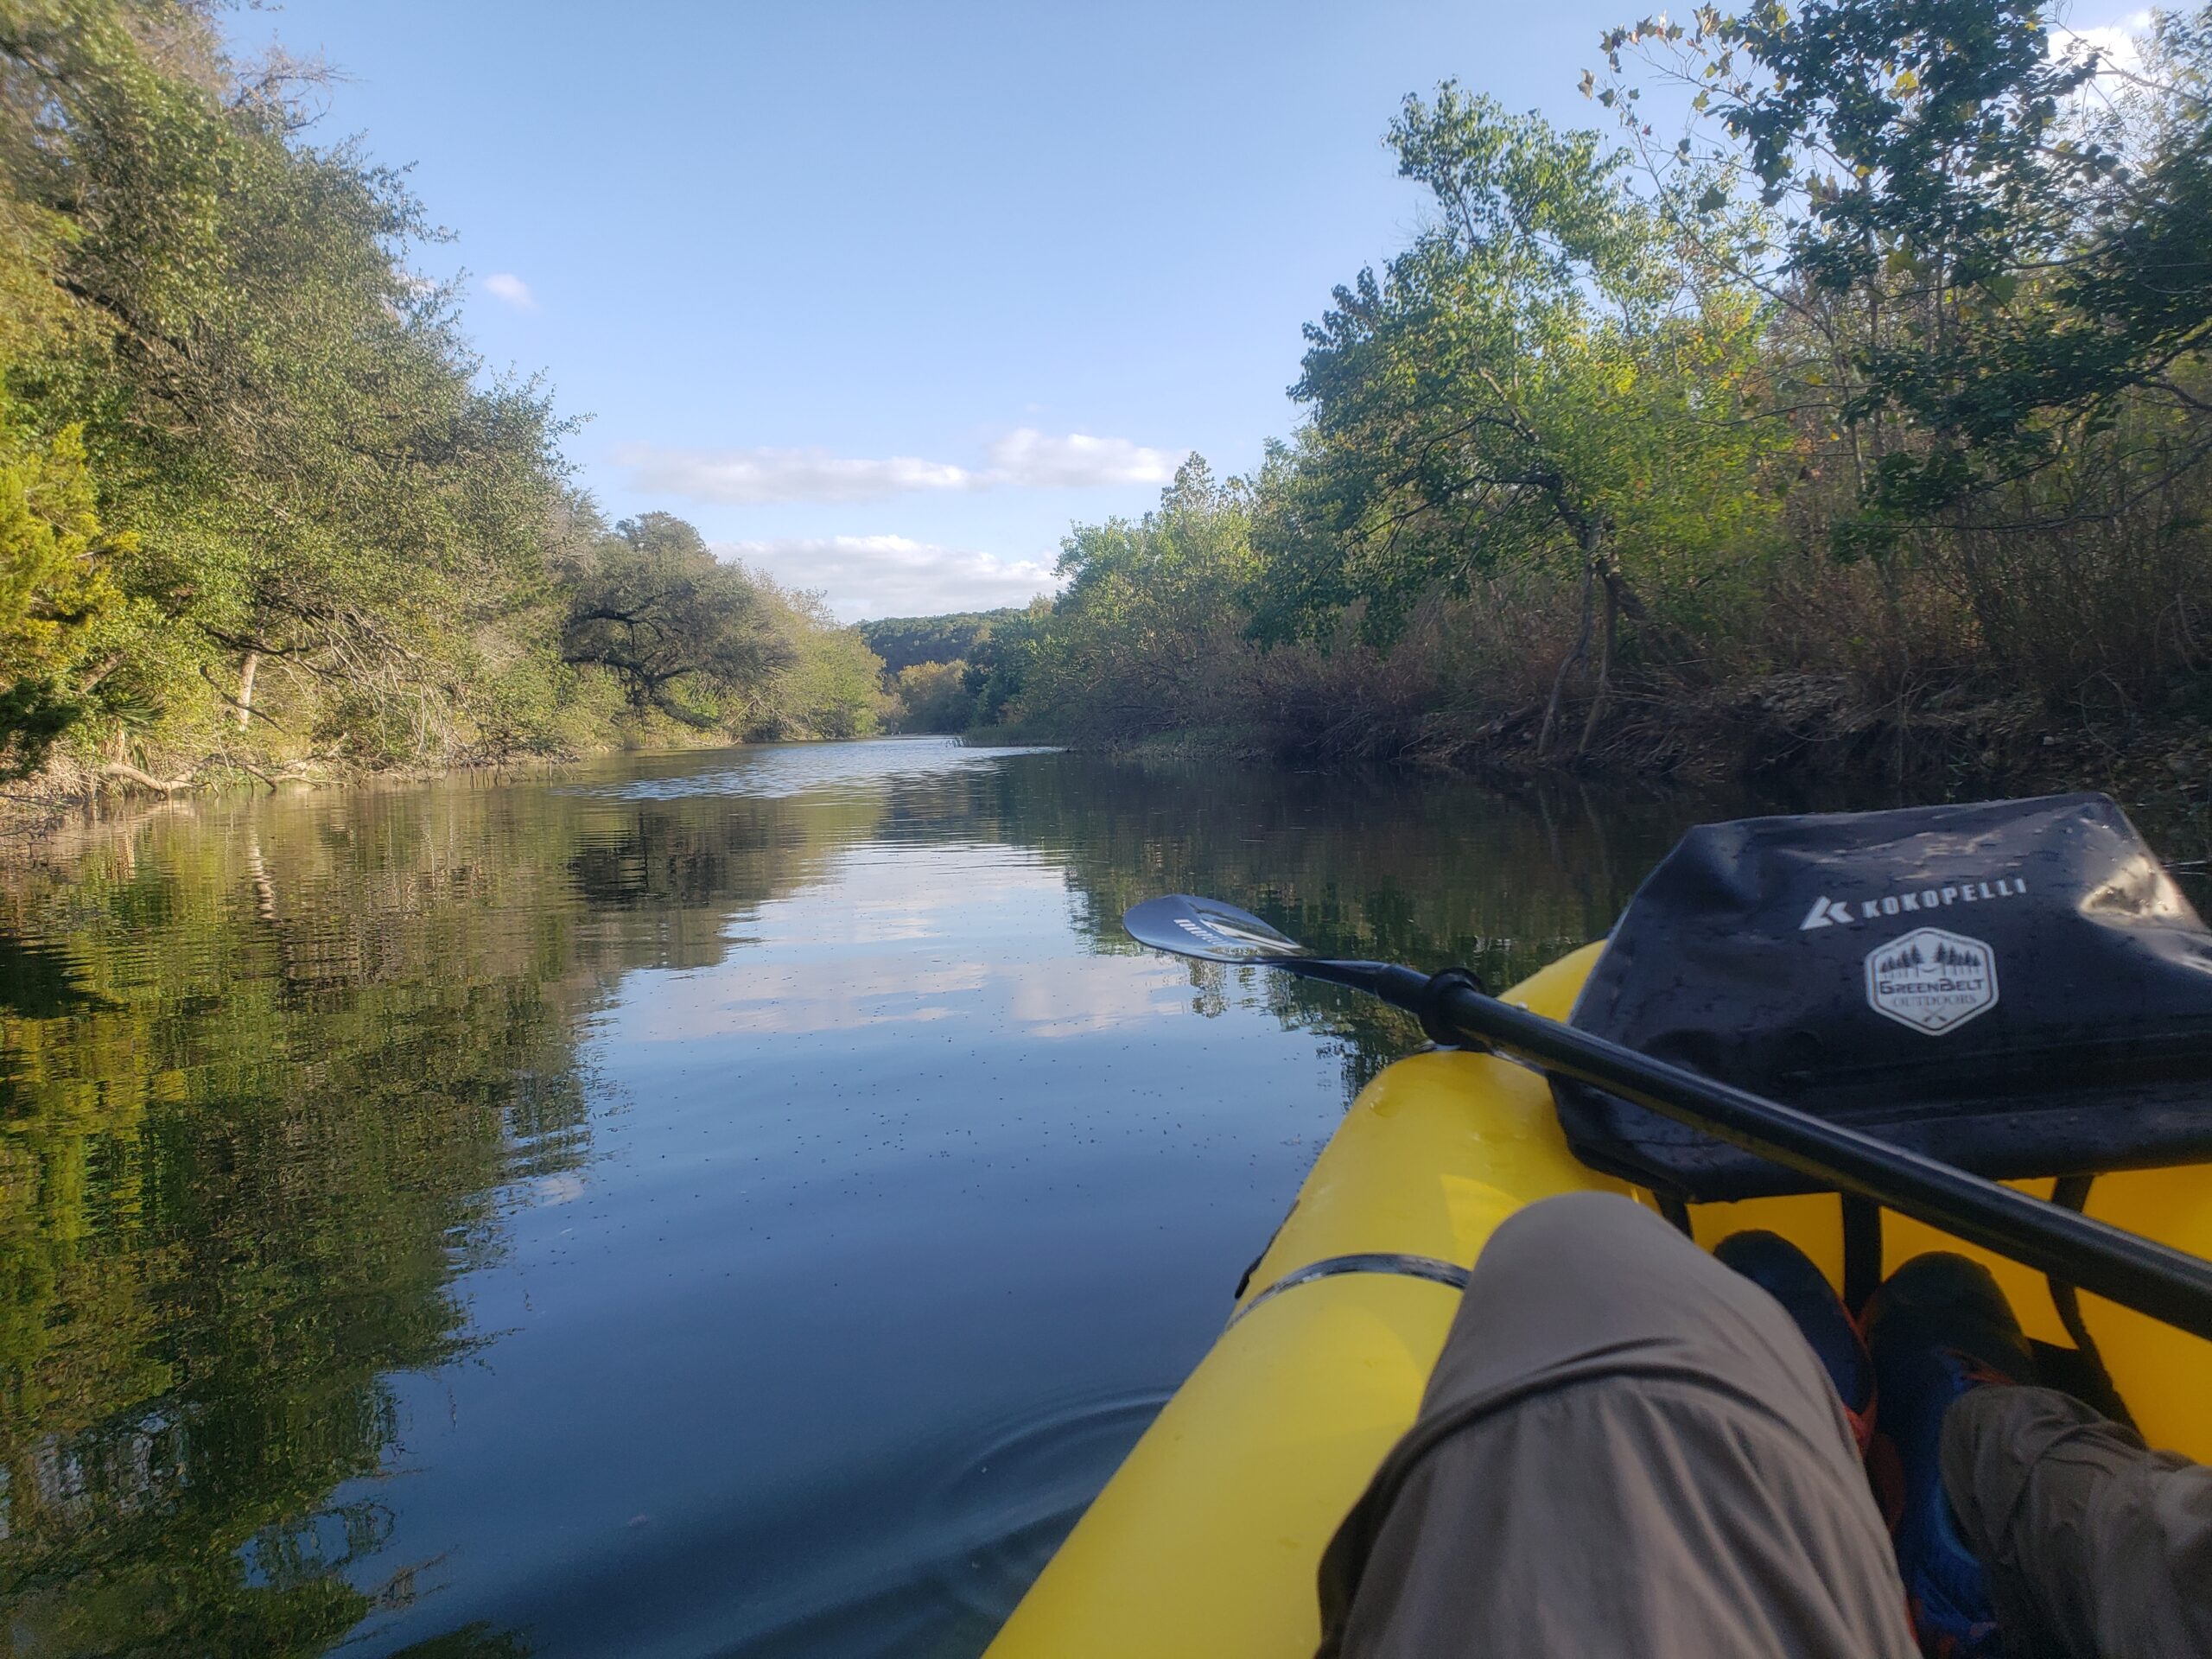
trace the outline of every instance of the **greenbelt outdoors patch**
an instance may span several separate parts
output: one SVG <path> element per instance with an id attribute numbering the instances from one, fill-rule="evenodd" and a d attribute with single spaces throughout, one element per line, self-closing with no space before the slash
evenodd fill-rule
<path id="1" fill-rule="evenodd" d="M 1865 958 L 1868 1002 L 1878 1011 L 1928 1034 L 1938 1034 L 1961 1024 L 1997 1004 L 1999 987 L 1993 952 L 1984 942 L 1941 929 L 1927 927 L 1913 931 L 1871 950 Z"/>

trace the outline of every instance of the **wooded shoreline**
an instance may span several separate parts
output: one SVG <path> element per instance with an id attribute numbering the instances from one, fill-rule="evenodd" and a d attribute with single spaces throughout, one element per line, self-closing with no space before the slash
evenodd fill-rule
<path id="1" fill-rule="evenodd" d="M 1601 754 L 1571 763 L 1536 760 L 1529 736 L 1535 718 L 1522 722 L 1522 740 L 1461 745 L 1446 756 L 1414 754 L 1390 760 L 1326 762 L 1281 753 L 1265 731 L 1211 728 L 1097 746 L 1101 753 L 1351 772 L 1376 766 L 1470 778 L 1510 789 L 1552 782 L 1658 790 L 1742 790 L 1823 804 L 1981 799 L 2094 789 L 2132 804 L 2212 819 L 2212 732 L 2196 721 L 2133 732 L 2091 728 L 2058 732 L 1991 729 L 2018 711 L 1966 709 L 1955 724 L 1902 730 L 1877 720 L 1841 731 L 1814 731 L 1699 710 L 1668 732 L 1669 765 L 1623 764 Z M 966 735 L 974 742 L 1052 741 L 1049 733 L 980 728 Z"/>
<path id="2" fill-rule="evenodd" d="M 537 382 L 487 376 L 461 328 L 455 292 L 422 281 L 412 257 L 440 234 L 401 178 L 350 144 L 311 143 L 313 72 L 229 59 L 206 10 L 177 0 L 0 0 L 0 789 L 38 799 L 442 769 L 689 743 L 863 735 L 882 723 L 1109 748 L 1164 742 L 1288 760 L 1713 779 L 1849 779 L 1942 794 L 2111 779 L 2182 797 L 2206 788 L 2212 686 L 2212 9 L 2152 14 L 2120 60 L 2071 43 L 2040 0 L 1821 0 L 1626 25 L 1598 41 L 1590 129 L 1569 130 L 1448 81 L 1399 108 L 1387 142 L 1427 207 L 1408 245 L 1337 288 L 1305 332 L 1296 431 L 1232 479 L 1190 455 L 1149 513 L 1075 525 L 1060 547 L 1057 593 L 1020 611 L 840 626 L 821 600 L 718 556 L 692 524 L 661 511 L 611 522 L 569 476 L 563 416 Z"/>
<path id="3" fill-rule="evenodd" d="M 930 619 L 869 625 L 911 727 L 1013 728 L 1076 744 L 1208 743 L 1305 764 L 1378 760 L 1519 772 L 1549 767 L 1701 780 L 1810 776 L 1948 792 L 2121 779 L 2167 793 L 2204 790 L 2212 667 L 2212 9 L 2153 14 L 2123 63 L 2066 42 L 2044 5 L 1983 0 L 1935 16 L 1910 0 L 1818 0 L 1615 29 L 1585 86 L 1600 126 L 1568 131 L 1452 84 L 1405 103 L 1388 134 L 1402 175 L 1426 191 L 1427 215 L 1408 247 L 1345 283 L 1305 337 L 1299 429 L 1246 476 L 1223 480 L 1195 455 L 1142 518 L 1077 525 L 1061 546 L 1059 594 L 1026 611 L 972 619 L 923 656 Z"/>
<path id="4" fill-rule="evenodd" d="M 461 327 L 460 288 L 422 275 L 420 256 L 447 237 L 398 172 L 350 141 L 315 141 L 321 69 L 283 57 L 240 62 L 224 48 L 218 10 L 188 0 L 0 0 L 0 791 L 51 801 L 105 787 L 161 797 L 224 779 L 260 784 L 689 742 L 848 735 L 874 729 L 880 665 L 818 598 L 715 555 L 693 525 L 664 511 L 612 521 L 574 481 L 561 445 L 578 423 L 556 410 L 541 380 L 489 372 Z"/>

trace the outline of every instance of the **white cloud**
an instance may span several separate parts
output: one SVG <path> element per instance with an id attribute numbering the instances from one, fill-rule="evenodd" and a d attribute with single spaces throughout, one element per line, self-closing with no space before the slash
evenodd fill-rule
<path id="1" fill-rule="evenodd" d="M 920 491 L 976 488 L 976 475 L 956 466 L 908 457 L 864 459 L 839 457 L 822 450 L 771 448 L 716 450 L 664 448 L 632 443 L 617 448 L 615 460 L 630 469 L 632 486 L 639 490 L 683 497 L 694 500 L 749 505 L 786 502 L 846 503 Z"/>
<path id="2" fill-rule="evenodd" d="M 990 445 L 987 466 L 978 468 L 902 455 L 879 459 L 838 456 L 826 450 L 766 448 L 722 449 L 673 448 L 639 443 L 620 446 L 613 458 L 630 471 L 633 488 L 698 501 L 747 505 L 802 502 L 842 504 L 920 492 L 970 492 L 1001 487 L 1052 489 L 1167 482 L 1179 459 L 1168 451 L 1141 447 L 1128 440 L 1077 434 L 1054 436 L 1024 427 Z"/>
<path id="3" fill-rule="evenodd" d="M 988 553 L 954 549 L 888 534 L 721 543 L 714 550 L 721 556 L 742 560 L 790 586 L 821 591 L 842 620 L 896 615 L 920 615 L 1023 604 L 1055 586 L 1050 566 L 1035 561 L 1005 561 Z"/>
<path id="4" fill-rule="evenodd" d="M 482 279 L 481 285 L 485 290 L 511 307 L 523 310 L 537 309 L 537 300 L 527 284 L 518 276 L 512 273 L 499 272 L 488 275 Z"/>
<path id="5" fill-rule="evenodd" d="M 1128 440 L 1075 434 L 1054 437 L 1025 427 L 995 442 L 989 452 L 996 480 L 1027 487 L 1061 488 L 1139 483 L 1163 484 L 1173 479 L 1178 458 L 1166 451 L 1140 447 Z"/>
<path id="6" fill-rule="evenodd" d="M 2100 54 L 2101 67 L 2133 73 L 2141 67 L 2141 54 L 2137 37 L 2150 31 L 2153 19 L 2148 10 L 2132 14 L 2119 22 L 2077 29 L 2062 26 L 2052 29 L 2050 48 L 2052 55 L 2063 57 L 2094 49 Z"/>

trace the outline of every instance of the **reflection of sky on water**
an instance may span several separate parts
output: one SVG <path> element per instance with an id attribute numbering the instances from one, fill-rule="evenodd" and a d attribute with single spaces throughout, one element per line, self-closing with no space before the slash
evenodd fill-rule
<path id="1" fill-rule="evenodd" d="M 743 753 L 735 762 L 660 777 L 634 778 L 588 786 L 580 792 L 622 800 L 676 800 L 701 795 L 771 800 L 853 784 L 880 787 L 900 778 L 988 768 L 1010 757 L 1053 752 L 1041 747 L 970 747 L 950 737 L 914 737 L 871 740 L 848 743 L 765 747 Z"/>
<path id="2" fill-rule="evenodd" d="M 1223 1318 L 1238 1270 L 1262 1245 L 1344 1101 L 1336 1070 L 1311 1038 L 1290 1040 L 1248 987 L 1218 1019 L 1201 1017 L 1188 966 L 1152 955 L 1096 949 L 1062 856 L 983 837 L 963 797 L 907 792 L 895 817 L 852 815 L 842 843 L 808 845 L 803 881 L 728 912 L 717 949 L 628 971 L 588 1027 L 585 1054 L 601 1098 L 587 1171 L 518 1188 L 505 1261 L 462 1281 L 477 1327 L 499 1336 L 475 1364 L 397 1379 L 403 1452 L 386 1479 L 337 1494 L 339 1503 L 378 1491 L 398 1516 L 384 1560 L 425 1560 L 421 1600 L 370 1620 L 360 1649 L 379 1655 L 463 1623 L 523 1630 L 544 1654 L 971 1652 Z M 790 804 L 850 798 L 925 760 L 939 771 L 1021 763 L 973 751 L 895 744 L 778 753 L 778 776 L 822 781 Z M 654 788 L 691 811 L 763 798 L 721 766 Z"/>
<path id="3" fill-rule="evenodd" d="M 1201 967 L 1135 950 L 1114 924 L 1133 901 L 1179 888 L 1255 908 L 1319 948 L 1476 967 L 1501 984 L 1604 927 L 1675 824 L 1599 810 L 1588 796 L 1520 807 L 1465 785 L 969 750 L 935 739 L 594 760 L 550 779 L 455 778 L 423 785 L 191 803 L 0 887 L 0 1003 L 35 1040 L 0 1052 L 29 1224 L 0 1231 L 0 1267 L 30 1300 L 0 1331 L 0 1357 L 58 1379 L 0 1427 L 0 1573 L 27 1560 L 40 1588 L 10 1606 L 10 1638 L 38 1650 L 200 1650 L 200 1631 L 299 1617 L 296 1592 L 351 1652 L 379 1656 L 475 1629 L 463 1655 L 973 1654 L 1111 1465 L 1205 1346 L 1358 1079 L 1417 1037 L 1376 1006 L 1254 969 Z"/>
<path id="4" fill-rule="evenodd" d="M 871 842 L 836 860 L 820 886 L 748 914 L 743 939 L 717 966 L 667 976 L 649 998 L 627 1001 L 613 1031 L 628 1041 L 692 1040 L 712 1035 L 800 1033 L 957 1019 L 971 1023 L 1018 1025 L 1044 1039 L 1189 1011 L 1188 970 L 1159 956 L 1070 954 L 1067 891 L 1062 872 L 1036 855 L 1008 848 L 967 844 L 890 848 Z"/>

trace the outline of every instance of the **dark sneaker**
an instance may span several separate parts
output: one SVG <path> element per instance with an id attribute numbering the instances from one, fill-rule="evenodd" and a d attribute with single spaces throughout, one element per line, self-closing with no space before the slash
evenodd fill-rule
<path id="1" fill-rule="evenodd" d="M 1993 1659 L 2004 1650 L 1983 1568 L 1963 1538 L 1942 1483 L 1940 1456 L 1943 1417 L 1955 1400 L 1978 1387 L 2034 1382 L 2032 1355 L 2003 1293 L 1987 1269 L 1959 1255 L 1933 1252 L 1915 1258 L 1898 1269 L 1869 1300 L 1863 1319 L 1880 1398 L 1879 1422 L 1870 1468 L 1889 1519 L 1915 1629 L 1924 1653 L 1942 1659 Z"/>
<path id="2" fill-rule="evenodd" d="M 1789 1314 L 1821 1361 L 1844 1405 L 1863 1457 L 1875 1429 L 1876 1375 L 1869 1352 L 1842 1301 L 1816 1266 L 1798 1248 L 1770 1231 L 1745 1231 L 1726 1237 L 1713 1249 L 1716 1258 L 1770 1294 Z"/>

